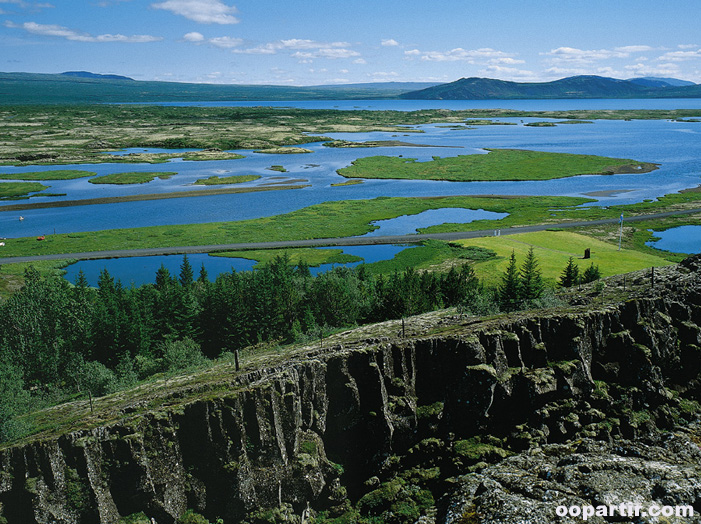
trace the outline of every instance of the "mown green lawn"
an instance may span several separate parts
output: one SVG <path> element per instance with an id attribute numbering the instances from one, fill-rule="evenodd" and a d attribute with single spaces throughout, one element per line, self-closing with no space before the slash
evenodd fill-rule
<path id="1" fill-rule="evenodd" d="M 674 264 L 662 257 L 629 249 L 618 250 L 617 245 L 590 238 L 582 234 L 564 231 L 545 231 L 541 232 L 463 240 L 455 242 L 463 246 L 476 246 L 493 250 L 497 253 L 498 258 L 476 263 L 474 267 L 478 277 L 488 284 L 498 284 L 513 251 L 520 266 L 528 251 L 532 246 L 545 280 L 548 284 L 554 285 L 560 277 L 570 257 L 574 258 L 581 273 L 591 264 L 598 266 L 602 277 L 629 272 L 651 267 L 658 267 Z M 590 248 L 591 258 L 587 260 L 583 259 L 584 250 Z"/>

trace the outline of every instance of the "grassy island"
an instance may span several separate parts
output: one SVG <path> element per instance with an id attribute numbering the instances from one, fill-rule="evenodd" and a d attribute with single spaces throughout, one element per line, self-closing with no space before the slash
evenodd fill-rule
<path id="1" fill-rule="evenodd" d="M 49 187 L 36 182 L 4 182 L 0 184 L 0 199 L 7 199 L 26 197 L 29 193 L 41 191 Z"/>
<path id="2" fill-rule="evenodd" d="M 390 179 L 442 180 L 451 181 L 510 181 L 543 180 L 589 174 L 637 173 L 647 172 L 657 169 L 657 165 L 626 159 L 621 159 L 589 155 L 568 154 L 509 149 L 488 149 L 489 153 L 485 155 L 477 154 L 445 158 L 435 157 L 431 162 L 418 162 L 414 159 L 395 157 L 379 156 L 360 158 L 354 161 L 351 166 L 338 170 L 339 174 L 347 178 Z"/>

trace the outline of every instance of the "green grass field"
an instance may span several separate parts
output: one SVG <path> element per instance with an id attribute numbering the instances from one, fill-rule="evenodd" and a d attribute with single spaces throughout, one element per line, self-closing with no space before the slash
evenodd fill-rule
<path id="1" fill-rule="evenodd" d="M 89 182 L 93 184 L 114 184 L 118 185 L 135 184 L 141 184 L 148 183 L 157 178 L 165 180 L 178 173 L 174 172 L 126 172 L 124 173 L 118 173 L 100 176 L 90 179 Z"/>
<path id="2" fill-rule="evenodd" d="M 597 240 L 581 234 L 562 231 L 544 231 L 542 232 L 464 240 L 454 242 L 462 246 L 476 246 L 493 250 L 497 253 L 499 258 L 477 263 L 473 266 L 479 278 L 489 284 L 498 284 L 513 251 L 520 266 L 531 246 L 537 258 L 545 281 L 553 286 L 560 277 L 571 255 L 579 267 L 581 273 L 592 263 L 598 266 L 602 277 L 629 272 L 651 267 L 658 267 L 674 264 L 662 257 L 629 249 L 618 250 L 617 245 Z M 582 258 L 587 247 L 591 250 L 591 258 L 587 260 Z"/>
<path id="3" fill-rule="evenodd" d="M 4 173 L 0 175 L 0 179 L 6 180 L 46 181 L 55 180 L 68 180 L 92 176 L 96 175 L 95 172 L 75 170 L 52 170 L 54 171 L 31 172 L 12 174 Z"/>
<path id="4" fill-rule="evenodd" d="M 234 176 L 223 177 L 215 176 L 211 176 L 205 179 L 199 179 L 193 184 L 198 185 L 220 185 L 235 184 L 249 182 L 257 180 L 262 177 L 258 175 L 236 175 Z"/>
<path id="5" fill-rule="evenodd" d="M 544 180 L 574 176 L 584 174 L 608 174 L 624 172 L 647 172 L 656 168 L 655 165 L 632 160 L 597 156 L 505 149 L 493 149 L 487 154 L 462 155 L 456 157 L 442 158 L 434 157 L 434 161 L 424 162 L 417 162 L 413 159 L 395 157 L 379 156 L 360 158 L 354 161 L 351 166 L 337 170 L 339 174 L 348 178 L 393 179 L 443 180 L 452 181 L 509 181 Z"/>

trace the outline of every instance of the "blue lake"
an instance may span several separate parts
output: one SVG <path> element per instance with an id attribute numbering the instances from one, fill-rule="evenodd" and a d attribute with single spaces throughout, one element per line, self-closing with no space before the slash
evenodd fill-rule
<path id="1" fill-rule="evenodd" d="M 578 99 L 524 100 L 317 100 L 295 101 L 210 101 L 188 102 L 166 102 L 150 104 L 164 106 L 219 107 L 290 107 L 308 109 L 369 110 L 381 110 L 414 111 L 424 109 L 448 109 L 452 110 L 473 109 L 488 109 L 497 108 L 530 111 L 566 110 L 585 109 L 694 109 L 701 108 L 701 99 L 681 98 L 683 99 Z"/>
<path id="2" fill-rule="evenodd" d="M 259 174 L 262 179 L 235 186 L 241 188 L 283 183 L 307 187 L 299 189 L 69 207 L 0 212 L 0 237 L 18 237 L 130 227 L 245 220 L 285 213 L 327 201 L 392 197 L 501 194 L 508 195 L 551 195 L 584 196 L 592 199 L 591 205 L 630 204 L 701 185 L 701 123 L 658 120 L 626 121 L 598 120 L 591 124 L 572 124 L 553 127 L 529 127 L 522 124 L 543 119 L 531 118 L 499 118 L 514 125 L 459 127 L 436 124 L 415 126 L 393 133 L 334 133 L 330 137 L 357 141 L 376 140 L 394 140 L 431 147 L 329 148 L 317 143 L 305 145 L 313 153 L 292 155 L 257 154 L 250 151 L 237 151 L 246 158 L 226 161 L 190 161 L 174 160 L 164 164 L 97 164 L 91 165 L 0 167 L 0 174 L 57 169 L 75 169 L 93 171 L 100 175 L 129 171 L 177 171 L 169 180 L 156 179 L 150 183 L 119 186 L 90 184 L 87 178 L 45 183 L 50 193 L 67 193 L 62 197 L 34 197 L 25 202 L 41 202 L 208 189 L 192 185 L 199 177 Z M 336 187 L 332 185 L 346 180 L 335 172 L 360 157 L 386 155 L 429 161 L 435 156 L 443 157 L 467 154 L 484 154 L 484 148 L 517 148 L 556 152 L 600 155 L 659 163 L 661 168 L 650 173 L 606 176 L 588 175 L 545 181 L 521 182 L 460 182 L 396 180 L 366 180 L 361 184 Z M 521 109 L 590 109 L 700 107 L 701 99 L 685 100 L 602 100 L 508 101 L 321 101 L 274 104 L 283 106 L 410 110 L 425 107 L 465 108 L 470 107 L 503 107 Z M 271 171 L 271 165 L 283 165 L 287 173 Z M 260 101 L 233 105 L 264 105 Z M 19 201 L 4 201 L 0 206 L 15 204 Z"/>
<path id="3" fill-rule="evenodd" d="M 648 242 L 647 241 L 646 245 L 662 250 L 679 253 L 683 253 L 694 254 L 701 253 L 701 225 L 688 225 L 671 228 L 663 231 L 652 231 L 655 237 L 660 239 Z"/>
<path id="4" fill-rule="evenodd" d="M 131 257 L 93 260 L 83 260 L 66 267 L 64 278 L 72 283 L 76 282 L 80 270 L 82 270 L 90 286 L 96 287 L 101 270 L 106 269 L 112 277 L 121 281 L 124 286 L 138 286 L 154 282 L 156 271 L 163 265 L 174 276 L 179 276 L 183 255 L 163 255 L 161 256 Z M 391 259 L 398 253 L 406 249 L 411 249 L 416 246 L 396 245 L 368 245 L 342 247 L 344 253 L 360 257 L 362 261 L 343 264 L 323 264 L 317 267 L 309 267 L 311 274 L 315 275 L 341 265 L 348 267 L 354 267 L 363 263 L 369 263 Z M 257 262 L 249 259 L 212 256 L 206 254 L 188 254 L 188 260 L 197 276 L 203 264 L 210 280 L 214 280 L 219 274 L 233 271 L 251 271 Z"/>

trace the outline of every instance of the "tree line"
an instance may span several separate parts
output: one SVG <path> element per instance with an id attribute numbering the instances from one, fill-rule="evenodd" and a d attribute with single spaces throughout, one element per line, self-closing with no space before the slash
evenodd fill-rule
<path id="1" fill-rule="evenodd" d="M 26 270 L 24 286 L 0 305 L 0 441 L 24 431 L 16 416 L 47 403 L 60 401 L 75 393 L 101 395 L 126 387 L 151 375 L 200 365 L 225 353 L 264 343 L 282 344 L 315 339 L 336 328 L 400 318 L 451 306 L 478 315 L 542 305 L 546 292 L 536 258 L 531 250 L 519 270 L 513 253 L 499 286 L 490 289 L 481 284 L 469 262 L 442 273 L 408 269 L 388 275 L 372 275 L 362 265 L 357 268 L 338 267 L 313 277 L 306 264 L 292 265 L 288 257 L 283 255 L 253 271 L 221 273 L 212 282 L 203 265 L 197 276 L 186 255 L 176 276 L 162 266 L 156 273 L 154 284 L 126 287 L 103 269 L 95 287 L 90 287 L 82 271 L 73 286 L 60 276 L 42 277 L 33 267 Z"/>

